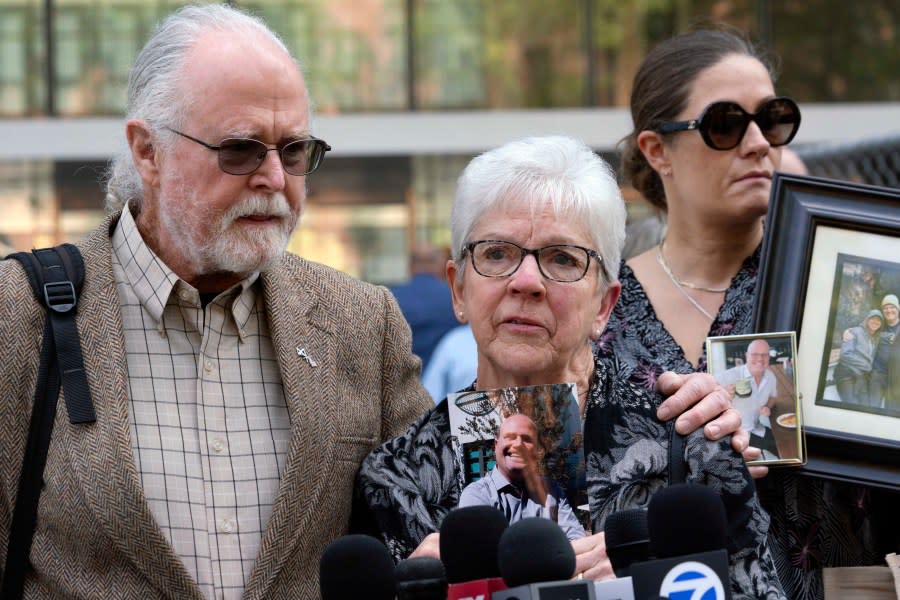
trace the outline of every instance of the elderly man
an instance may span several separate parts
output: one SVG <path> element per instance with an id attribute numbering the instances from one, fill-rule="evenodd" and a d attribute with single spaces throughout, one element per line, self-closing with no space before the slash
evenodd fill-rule
<path id="1" fill-rule="evenodd" d="M 523 414 L 514 414 L 505 418 L 498 429 L 494 447 L 496 465 L 485 477 L 466 486 L 461 493 L 459 506 L 487 505 L 496 507 L 505 514 L 510 524 L 527 517 L 538 517 L 550 519 L 556 522 L 571 541 L 585 537 L 585 530 L 574 514 L 561 488 L 552 480 L 540 476 L 540 466 L 544 453 L 541 449 L 537 427 L 531 418 Z"/>
<path id="2" fill-rule="evenodd" d="M 896 384 L 892 387 L 889 383 L 889 366 L 893 365 L 893 369 L 897 368 L 897 360 L 900 353 L 900 343 L 896 342 L 900 329 L 900 302 L 895 294 L 887 294 L 882 300 L 881 309 L 884 319 L 884 323 L 879 334 L 879 340 L 875 350 L 869 383 L 868 396 L 872 408 L 881 409 L 883 399 L 885 403 L 884 408 L 892 412 L 897 412 L 896 402 L 900 402 L 900 398 L 896 398 L 897 393 Z M 894 379 L 898 377 L 898 373 L 893 373 Z"/>
<path id="3" fill-rule="evenodd" d="M 742 428 L 750 430 L 750 444 L 779 456 L 770 427 L 766 424 L 772 408 L 777 398 L 777 384 L 774 374 L 769 370 L 770 358 L 770 346 L 765 340 L 757 339 L 749 344 L 745 354 L 745 364 L 734 367 L 716 375 L 716 380 L 734 394 L 733 405 L 742 414 Z"/>
<path id="4" fill-rule="evenodd" d="M 348 528 L 353 480 L 363 457 L 380 442 L 395 435 L 433 403 L 418 381 L 418 362 L 410 352 L 410 332 L 390 292 L 283 252 L 303 208 L 306 175 L 315 171 L 329 146 L 310 135 L 308 95 L 301 72 L 281 41 L 258 20 L 225 5 L 184 8 L 165 20 L 137 57 L 129 82 L 126 155 L 114 162 L 108 192 L 113 208 L 120 207 L 79 246 L 87 266 L 77 322 L 97 419 L 92 425 L 71 425 L 61 402 L 52 436 L 25 587 L 26 598 L 317 598 L 318 560 L 324 548 Z M 0 471 L 0 549 L 4 557 L 34 390 L 44 317 L 17 262 L 5 261 L 0 268 L 0 335 L 4 368 L 0 375 L 2 464 Z"/>

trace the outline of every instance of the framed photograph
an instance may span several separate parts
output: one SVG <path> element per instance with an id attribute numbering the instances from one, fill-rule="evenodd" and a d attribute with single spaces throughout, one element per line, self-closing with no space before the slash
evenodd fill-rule
<path id="1" fill-rule="evenodd" d="M 748 462 L 749 465 L 802 465 L 805 461 L 803 428 L 796 382 L 796 337 L 794 332 L 708 337 L 706 344 L 709 371 L 721 385 L 733 393 L 733 406 L 742 414 L 742 427 L 751 433 L 750 443 L 763 451 L 760 460 Z"/>
<path id="2" fill-rule="evenodd" d="M 806 433 L 808 460 L 804 469 L 816 475 L 900 489 L 900 342 L 897 299 L 900 294 L 900 190 L 820 178 L 775 173 L 766 223 L 754 321 L 757 331 L 796 331 L 798 343 L 796 362 L 797 386 Z"/>

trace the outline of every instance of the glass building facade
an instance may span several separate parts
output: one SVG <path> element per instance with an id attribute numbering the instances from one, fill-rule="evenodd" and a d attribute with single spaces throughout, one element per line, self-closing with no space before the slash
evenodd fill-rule
<path id="1" fill-rule="evenodd" d="M 887 1 L 787 0 L 419 0 L 240 0 L 231 3 L 263 16 L 301 60 L 315 106 L 314 131 L 334 146 L 322 169 L 309 178 L 309 203 L 291 249 L 372 282 L 389 283 L 406 278 L 406 251 L 417 238 L 447 245 L 449 208 L 456 177 L 472 155 L 510 139 L 534 133 L 562 132 L 579 136 L 614 161 L 615 144 L 628 130 L 627 102 L 631 78 L 642 56 L 654 43 L 701 21 L 722 21 L 743 29 L 780 59 L 778 91 L 794 96 L 804 108 L 804 122 L 797 143 L 839 139 L 900 127 L 900 52 L 900 3 Z M 121 118 L 130 63 L 161 17 L 184 3 L 165 0 L 0 0 L 0 134 L 6 143 L 0 154 L 0 242 L 18 250 L 78 239 L 103 218 L 102 176 L 106 160 L 124 137 Z"/>

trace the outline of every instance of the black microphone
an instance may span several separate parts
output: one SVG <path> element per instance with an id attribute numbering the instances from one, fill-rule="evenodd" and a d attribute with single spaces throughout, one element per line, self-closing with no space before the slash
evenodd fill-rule
<path id="1" fill-rule="evenodd" d="M 491 506 L 470 506 L 450 511 L 443 520 L 440 529 L 439 543 L 441 560 L 445 568 L 448 585 L 447 596 L 448 600 L 459 600 L 481 596 L 486 600 L 490 600 L 492 592 L 506 588 L 501 578 L 497 563 L 497 547 L 502 534 L 508 527 L 507 519 L 502 512 Z"/>
<path id="2" fill-rule="evenodd" d="M 395 596 L 394 562 L 388 550 L 380 541 L 373 537 L 355 534 L 338 538 L 327 547 L 321 557 L 319 567 L 321 600 L 357 600 L 362 597 L 371 600 L 394 600 Z"/>
<path id="3" fill-rule="evenodd" d="M 640 561 L 647 561 L 650 557 L 650 547 L 647 510 L 643 508 L 621 510 L 610 515 L 606 519 L 603 529 L 605 536 L 606 551 L 617 577 L 626 577 L 630 575 L 630 568 L 633 563 Z"/>
<path id="4" fill-rule="evenodd" d="M 574 572 L 576 564 L 574 551 L 565 534 L 559 526 L 551 520 L 535 517 L 529 517 L 512 524 L 501 537 L 498 548 L 498 564 L 500 573 L 507 585 L 511 587 L 571 578 Z"/>
<path id="5" fill-rule="evenodd" d="M 406 559 L 400 562 L 394 572 L 397 588 L 397 600 L 446 600 L 448 585 L 444 565 L 439 559 L 423 556 Z"/>
<path id="6" fill-rule="evenodd" d="M 599 582 L 572 579 L 576 564 L 576 557 L 571 543 L 558 525 L 548 519 L 534 517 L 523 519 L 511 525 L 501 538 L 498 550 L 498 564 L 504 580 L 510 589 L 493 593 L 492 600 L 547 600 L 556 599 L 577 600 L 633 600 L 632 586 L 630 579 Z"/>
<path id="7" fill-rule="evenodd" d="M 676 484 L 659 491 L 651 498 L 647 512 L 650 552 L 657 559 L 632 564 L 630 568 L 636 600 L 655 600 L 661 597 L 701 597 L 707 600 L 731 600 L 727 540 L 727 520 L 724 505 L 719 495 L 707 486 L 695 484 Z"/>
<path id="8" fill-rule="evenodd" d="M 657 558 L 665 558 L 716 550 L 725 548 L 727 544 L 727 518 L 724 505 L 719 495 L 706 485 L 684 483 L 670 486 L 662 489 L 651 498 L 647 514 L 647 523 L 650 540 L 650 552 Z"/>

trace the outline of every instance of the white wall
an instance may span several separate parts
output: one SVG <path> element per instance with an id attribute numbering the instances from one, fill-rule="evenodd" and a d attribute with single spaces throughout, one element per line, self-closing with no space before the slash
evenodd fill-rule
<path id="1" fill-rule="evenodd" d="M 558 133 L 580 138 L 599 151 L 612 150 L 631 127 L 630 118 L 625 108 L 609 109 L 562 109 L 531 111 L 489 111 L 353 114 L 317 117 L 312 131 L 332 144 L 334 156 L 414 155 L 433 154 L 474 154 L 526 135 Z M 125 140 L 122 119 L 82 119 L 34 119 L 0 120 L 0 161 L 55 159 L 81 159 L 104 160 Z M 803 122 L 794 144 L 812 144 L 824 142 L 848 142 L 900 133 L 900 103 L 850 103 L 846 104 L 806 104 L 802 106 Z"/>

